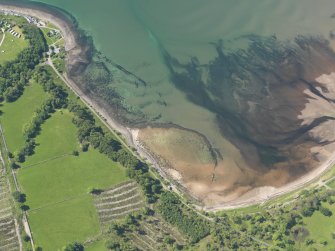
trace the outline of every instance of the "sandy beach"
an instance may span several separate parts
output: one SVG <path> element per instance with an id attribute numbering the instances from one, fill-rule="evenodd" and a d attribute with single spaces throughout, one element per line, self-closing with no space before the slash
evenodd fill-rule
<path id="1" fill-rule="evenodd" d="M 244 207 L 264 202 L 274 198 L 304 187 L 317 179 L 335 164 L 335 152 L 329 156 L 328 161 L 325 161 L 318 167 L 294 181 L 281 187 L 277 188 L 271 186 L 255 188 L 234 201 L 212 206 L 205 207 L 200 208 L 207 211 L 214 211 Z M 83 92 L 73 80 L 67 74 L 60 76 L 64 81 L 81 99 L 92 111 L 99 116 L 104 124 L 111 130 L 120 132 L 128 145 L 136 148 L 138 154 L 144 159 L 151 163 L 154 167 L 164 179 L 168 179 L 172 175 L 167 175 L 166 167 L 160 165 L 153 155 L 143 145 L 138 138 L 139 129 L 126 127 L 117 122 L 114 118 L 112 114 L 108 113 L 104 108 Z M 52 14 L 38 9 L 21 7 L 19 6 L 0 3 L 0 11 L 13 12 L 23 15 L 31 16 L 51 23 L 57 27 L 61 32 L 65 42 L 65 48 L 68 53 L 67 63 L 70 64 L 86 60 L 82 56 L 83 52 L 80 46 L 72 25 Z M 176 174 L 176 182 L 183 180 Z M 48 63 L 52 65 L 53 62 Z"/>

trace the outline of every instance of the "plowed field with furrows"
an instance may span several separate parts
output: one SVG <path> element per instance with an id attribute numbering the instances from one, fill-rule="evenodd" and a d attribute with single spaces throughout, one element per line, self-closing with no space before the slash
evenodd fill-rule
<path id="1" fill-rule="evenodd" d="M 1 173 L 0 180 L 0 251 L 10 251 L 19 250 L 19 244 L 14 218 L 12 211 L 12 206 L 10 202 L 10 196 L 9 185 L 5 176 Z"/>
<path id="2" fill-rule="evenodd" d="M 135 232 L 130 233 L 128 236 L 134 246 L 143 251 L 150 250 L 168 250 L 164 244 L 165 239 L 168 238 L 181 245 L 185 244 L 185 240 L 178 231 L 174 229 L 166 223 L 157 217 L 149 217 L 143 222 L 141 222 L 141 227 Z"/>
<path id="3" fill-rule="evenodd" d="M 120 184 L 110 189 L 105 191 L 98 195 L 94 195 L 94 201 L 101 223 L 108 223 L 114 220 L 124 217 L 130 213 L 140 210 L 145 206 L 144 200 L 140 190 L 136 183 L 133 181 L 129 181 Z"/>

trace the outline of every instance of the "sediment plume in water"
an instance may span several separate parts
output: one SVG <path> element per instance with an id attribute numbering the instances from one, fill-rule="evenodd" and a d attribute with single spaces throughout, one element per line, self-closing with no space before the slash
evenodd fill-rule
<path id="1" fill-rule="evenodd" d="M 211 204 L 233 201 L 252 189 L 259 187 L 279 187 L 295 180 L 317 167 L 329 157 L 335 149 L 335 135 L 331 129 L 335 124 L 334 102 L 335 98 L 334 77 L 331 73 L 335 71 L 335 55 L 327 40 L 321 37 L 299 36 L 293 41 L 280 41 L 275 36 L 267 37 L 251 35 L 241 37 L 235 42 L 248 45 L 243 49 L 226 50 L 223 40 L 212 44 L 218 55 L 206 64 L 200 64 L 195 56 L 188 63 L 180 62 L 161 47 L 165 63 L 170 72 L 171 82 L 186 95 L 190 101 L 215 113 L 223 137 L 235 146 L 242 156 L 243 162 L 217 149 L 205 149 L 204 144 L 197 144 L 206 152 L 216 152 L 217 159 L 210 161 L 203 165 L 186 157 L 191 156 L 193 147 L 188 145 L 199 137 L 180 128 L 171 130 L 151 121 L 143 114 L 131 110 L 113 87 L 120 81 L 130 85 L 145 86 L 145 82 L 103 56 L 98 55 L 94 64 L 90 64 L 81 75 L 83 86 L 98 102 L 111 112 L 117 115 L 118 119 L 129 125 L 144 128 L 149 124 L 149 128 L 140 130 L 138 138 L 153 155 L 160 159 L 166 173 L 183 185 L 192 195 L 206 204 Z M 182 148 L 185 154 L 177 157 Z M 165 140 L 155 141 L 160 136 Z M 105 67 L 110 63 L 115 67 Z M 193 139 L 185 140 L 185 135 Z M 177 154 L 174 149 L 179 149 Z"/>
<path id="2" fill-rule="evenodd" d="M 260 186 L 280 186 L 296 179 L 319 165 L 328 158 L 334 149 L 334 132 L 330 129 L 335 125 L 334 100 L 334 79 L 331 73 L 335 71 L 335 55 L 327 40 L 320 37 L 309 37 L 299 36 L 293 41 L 280 42 L 275 36 L 269 37 L 261 37 L 252 35 L 240 38 L 248 43 L 247 48 L 233 51 L 225 51 L 223 42 L 212 43 L 218 55 L 206 65 L 201 65 L 195 56 L 189 63 L 182 63 L 164 50 L 165 62 L 171 73 L 171 79 L 175 86 L 185 93 L 189 100 L 214 112 L 217 116 L 217 122 L 221 129 L 223 135 L 239 149 L 247 165 L 239 179 L 226 190 L 232 192 L 242 187 L 254 188 Z M 271 172 L 276 175 L 267 176 Z"/>
<path id="3" fill-rule="evenodd" d="M 223 39 L 211 44 L 216 52 L 215 58 L 204 64 L 194 57 L 188 62 L 181 62 L 159 45 L 173 84 L 186 95 L 190 101 L 216 114 L 216 121 L 220 128 L 223 138 L 239 150 L 242 160 L 219 149 L 213 149 L 208 140 L 204 138 L 206 134 L 200 135 L 182 128 L 165 126 L 154 123 L 160 117 L 151 118 L 139 109 L 134 110 L 115 86 L 122 85 L 137 88 L 149 88 L 145 80 L 95 50 L 91 38 L 81 31 L 71 15 L 49 5 L 12 1 L 6 3 L 40 10 L 64 21 L 64 27 L 73 35 L 72 46 L 68 46 L 67 74 L 81 90 L 102 107 L 114 118 L 128 126 L 141 128 L 138 139 L 158 158 L 165 159 L 164 163 L 168 163 L 167 171 L 194 196 L 206 204 L 212 204 L 233 201 L 254 188 L 266 186 L 279 187 L 293 181 L 317 167 L 328 158 L 335 149 L 334 119 L 335 84 L 335 55 L 327 40 L 321 37 L 299 36 L 293 41 L 281 41 L 274 36 L 266 37 L 251 35 L 236 38 L 236 44 L 243 44 L 240 49 L 227 49 Z M 205 158 L 193 158 L 191 151 L 197 152 Z M 153 134 L 165 140 L 153 142 Z M 160 105 L 165 106 L 164 101 L 160 100 Z M 205 154 L 216 152 L 209 157 Z M 192 142 L 197 145 L 188 147 Z M 173 153 L 178 148 L 178 154 Z M 177 143 L 178 147 L 172 148 Z"/>
<path id="4" fill-rule="evenodd" d="M 217 156 L 223 156 L 205 164 L 189 162 L 189 159 L 170 159 L 174 152 L 159 151 L 154 144 L 146 149 L 158 158 L 165 159 L 162 166 L 168 174 L 175 170 L 174 175 L 182 175 L 177 181 L 193 196 L 206 205 L 213 205 L 217 203 L 233 201 L 254 188 L 268 186 L 279 187 L 293 181 L 317 167 L 330 156 L 335 147 L 333 143 L 334 136 L 330 128 L 334 125 L 332 89 L 326 84 L 315 81 L 322 75 L 328 75 L 335 70 L 335 54 L 329 46 L 328 41 L 320 37 L 299 36 L 293 41 L 280 41 L 275 36 L 265 37 L 252 35 L 239 38 L 239 43 L 248 44 L 245 49 L 226 51 L 222 40 L 212 44 L 218 56 L 206 64 L 200 64 L 194 56 L 189 63 L 180 62 L 163 49 L 164 60 L 171 76 L 171 82 L 186 95 L 189 100 L 215 113 L 223 136 L 239 150 L 243 159 L 242 163 L 216 149 Z M 83 91 L 121 123 L 131 127 L 145 128 L 149 125 L 158 131 L 143 131 L 141 140 L 143 144 L 150 145 L 151 134 L 159 132 L 163 135 L 169 126 L 161 127 L 139 110 L 133 110 L 116 88 L 117 84 L 146 88 L 146 82 L 120 65 L 95 50 L 94 53 L 84 56 L 88 61 L 81 60 L 69 65 L 69 75 Z M 171 133 L 172 145 L 166 144 L 162 149 L 167 148 L 174 149 L 174 145 L 179 142 L 186 156 L 193 148 L 187 146 L 188 140 L 175 142 Z M 189 131 L 181 133 L 177 129 L 176 135 L 187 135 L 192 138 Z M 205 152 L 216 150 L 207 145 Z M 186 169 L 192 163 L 195 170 Z M 198 138 L 194 132 L 193 138 Z"/>

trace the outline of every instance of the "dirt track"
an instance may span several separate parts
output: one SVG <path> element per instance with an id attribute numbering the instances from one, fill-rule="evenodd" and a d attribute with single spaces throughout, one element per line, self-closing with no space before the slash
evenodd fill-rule
<path id="1" fill-rule="evenodd" d="M 1 47 L 4 41 L 6 34 L 4 32 L 3 35 L 1 42 L 0 40 L 0 47 Z"/>

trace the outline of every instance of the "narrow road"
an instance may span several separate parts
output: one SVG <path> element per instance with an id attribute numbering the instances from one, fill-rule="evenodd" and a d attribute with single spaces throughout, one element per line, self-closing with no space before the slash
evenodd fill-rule
<path id="1" fill-rule="evenodd" d="M 30 238 L 31 246 L 32 246 L 32 250 L 35 251 L 35 247 L 33 239 L 32 234 L 28 221 L 27 212 L 25 211 L 23 211 L 23 215 L 22 219 L 24 228 L 26 233 Z M 1 124 L 0 125 L 0 131 L 2 139 L 3 144 L 5 149 L 8 160 L 8 163 L 10 163 L 10 159 L 8 155 L 9 151 L 8 150 L 7 144 L 4 136 Z M 13 178 L 16 190 L 16 191 L 20 192 L 21 191 L 17 181 L 16 175 L 14 170 L 10 167 L 9 166 Z M 19 236 L 20 242 L 21 244 L 21 239 Z"/>
<path id="2" fill-rule="evenodd" d="M 49 46 L 49 47 L 52 46 L 56 46 L 54 45 L 63 39 L 63 37 L 62 37 L 56 41 Z"/>
<path id="3" fill-rule="evenodd" d="M 17 220 L 14 216 L 13 214 L 14 219 L 15 229 L 18 239 L 19 243 L 19 247 L 20 251 L 24 250 L 23 249 L 22 241 L 21 240 L 20 235 L 19 226 L 17 222 Z M 3 157 L 2 151 L 0 149 L 0 155 L 1 163 L 3 167 L 3 175 L 6 175 L 6 165 L 4 160 Z M 7 178 L 8 187 L 11 194 L 12 192 L 12 190 L 8 180 Z M 0 130 L 2 134 L 1 126 L 0 124 Z"/>
<path id="4" fill-rule="evenodd" d="M 63 82 L 69 87 L 71 91 L 75 93 L 80 99 L 100 120 L 114 135 L 121 143 L 124 147 L 128 149 L 134 156 L 138 157 L 138 155 L 133 152 L 131 148 L 127 145 L 121 137 L 114 132 L 114 130 L 101 116 L 93 107 L 93 105 L 88 99 L 81 91 L 81 90 L 72 84 L 71 85 L 72 81 L 68 79 L 68 78 L 65 74 L 65 76 L 58 72 L 58 71 L 55 67 L 50 56 L 48 58 L 47 64 L 51 66 L 54 71 Z"/>
<path id="5" fill-rule="evenodd" d="M 47 64 L 51 66 L 54 71 L 59 77 L 80 99 L 100 120 L 122 144 L 125 147 L 136 157 L 142 159 L 139 155 L 140 154 L 134 152 L 126 143 L 123 138 L 116 134 L 114 130 L 101 116 L 97 111 L 93 108 L 94 106 L 90 101 L 79 89 L 72 85 L 70 80 L 65 76 L 64 76 L 58 72 L 53 63 L 51 57 L 48 57 L 48 59 Z M 198 215 L 208 221 L 213 222 L 214 220 L 213 218 L 209 217 L 195 209 L 191 206 L 185 202 L 183 196 L 177 188 L 173 185 L 172 184 L 172 188 L 175 193 L 180 199 L 181 203 L 185 206 L 190 209 Z M 253 237 L 249 237 L 252 239 L 256 242 L 269 247 L 271 245 L 263 241 Z M 161 180 L 156 174 L 149 169 L 150 172 L 156 179 Z M 164 189 L 169 190 L 169 188 L 162 183 L 162 185 Z M 239 231 L 241 234 L 243 233 Z"/>
<path id="6" fill-rule="evenodd" d="M 95 106 L 91 100 L 85 95 L 82 92 L 79 88 L 75 86 L 75 83 L 71 84 L 74 81 L 71 81 L 65 74 L 65 76 L 59 73 L 57 69 L 55 67 L 50 56 L 48 58 L 47 64 L 51 66 L 51 67 L 58 76 L 68 87 L 73 92 L 77 95 L 80 99 L 99 119 L 121 143 L 124 147 L 128 150 L 137 158 L 142 159 L 142 157 L 131 149 L 125 141 L 125 140 L 115 133 L 114 128 L 112 128 L 110 124 L 108 124 L 105 120 L 93 107 Z M 175 193 L 180 199 L 184 206 L 185 206 L 190 209 L 203 218 L 210 221 L 213 221 L 213 219 L 203 214 L 186 203 L 182 195 L 177 188 L 176 189 L 174 185 L 170 185 Z M 149 167 L 149 171 L 152 176 L 159 180 L 161 180 L 160 176 L 159 178 Z M 161 183 L 162 185 L 165 190 L 169 190 L 169 186 L 168 188 L 162 181 Z"/>
<path id="7" fill-rule="evenodd" d="M 6 34 L 4 32 L 3 35 L 2 39 L 0 43 L 0 47 L 1 47 L 4 41 Z"/>

